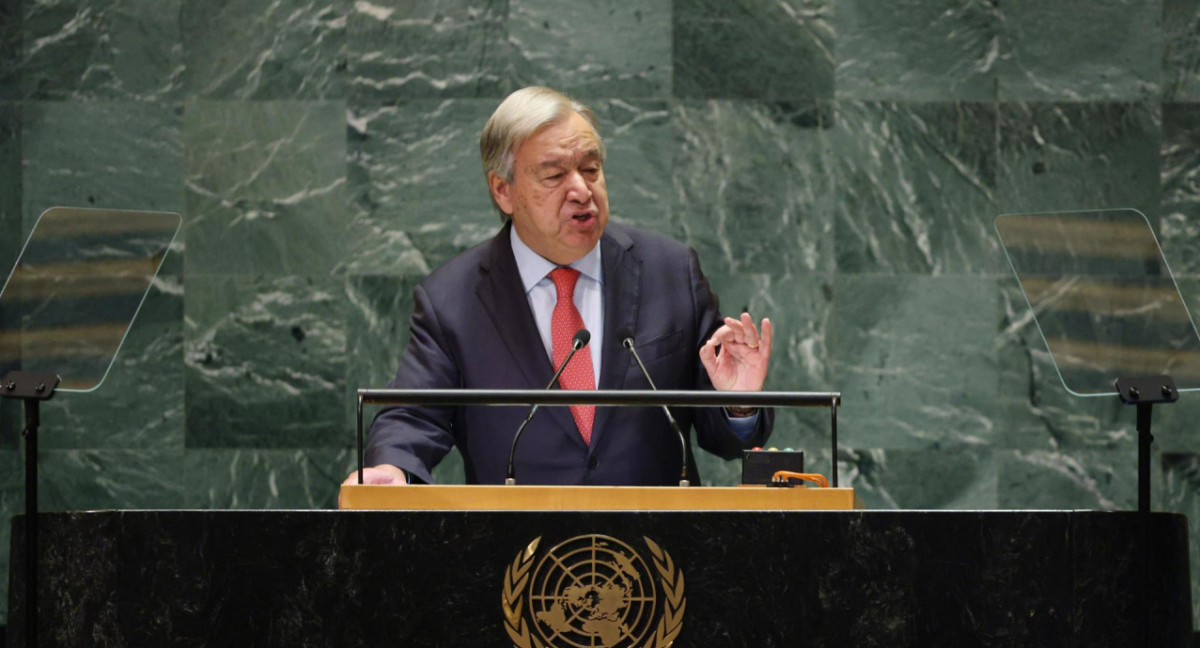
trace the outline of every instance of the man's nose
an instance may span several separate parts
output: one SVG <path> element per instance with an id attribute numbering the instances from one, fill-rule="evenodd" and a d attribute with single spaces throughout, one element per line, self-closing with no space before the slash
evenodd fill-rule
<path id="1" fill-rule="evenodd" d="M 567 178 L 568 188 L 567 198 L 573 201 L 583 203 L 590 201 L 592 194 L 587 182 L 580 171 L 570 171 Z"/>

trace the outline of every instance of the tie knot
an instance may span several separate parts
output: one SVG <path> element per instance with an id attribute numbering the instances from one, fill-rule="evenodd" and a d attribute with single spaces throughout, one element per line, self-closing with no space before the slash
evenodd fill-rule
<path id="1" fill-rule="evenodd" d="M 578 270 L 568 267 L 559 267 L 549 273 L 549 276 L 555 285 L 559 299 L 573 299 L 573 292 L 580 274 Z"/>

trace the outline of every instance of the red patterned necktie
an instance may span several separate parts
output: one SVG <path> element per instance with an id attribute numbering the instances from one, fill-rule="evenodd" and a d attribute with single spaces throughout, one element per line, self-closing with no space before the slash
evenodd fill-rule
<path id="1" fill-rule="evenodd" d="M 552 316 L 552 353 L 554 366 L 558 367 L 569 354 L 576 332 L 585 327 L 581 316 L 573 302 L 573 294 L 580 272 L 572 268 L 557 268 L 548 274 L 557 289 L 557 301 Z M 563 389 L 571 390 L 595 390 L 594 370 L 590 353 L 585 348 L 576 354 L 558 379 Z M 569 407 L 585 443 L 590 444 L 594 419 L 595 406 L 578 405 Z"/>

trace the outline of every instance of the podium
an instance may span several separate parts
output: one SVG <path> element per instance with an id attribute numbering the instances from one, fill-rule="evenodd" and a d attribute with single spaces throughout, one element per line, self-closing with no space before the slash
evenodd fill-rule
<path id="1" fill-rule="evenodd" d="M 787 646 L 945 646 L 1080 647 L 1141 645 L 1140 605 L 1148 604 L 1154 648 L 1183 648 L 1191 640 L 1191 607 L 1186 518 L 1157 512 L 1149 516 L 1151 598 L 1141 601 L 1134 593 L 1140 515 L 1130 512 L 1060 511 L 955 512 L 937 511 L 788 510 L 774 502 L 740 510 L 727 503 L 717 510 L 621 510 L 532 510 L 514 503 L 509 510 L 468 510 L 511 488 L 413 486 L 346 493 L 357 504 L 386 505 L 370 498 L 409 497 L 411 509 L 430 504 L 439 510 L 252 511 L 110 511 L 42 513 L 41 642 L 43 646 L 408 646 L 486 648 L 584 646 L 697 648 Z M 24 517 L 15 518 L 8 646 L 22 646 Z M 704 501 L 725 490 L 783 499 L 788 492 L 762 489 L 649 489 Z M 633 496 L 609 492 L 609 503 Z"/>
<path id="2" fill-rule="evenodd" d="M 778 488 L 761 486 L 684 488 L 676 487 L 532 486 L 457 485 L 404 487 L 364 485 L 342 485 L 340 493 L 340 508 L 354 510 L 389 510 L 398 511 L 443 510 L 506 511 L 699 511 L 830 510 L 861 509 L 862 505 L 851 488 L 816 488 L 802 487 Z"/>

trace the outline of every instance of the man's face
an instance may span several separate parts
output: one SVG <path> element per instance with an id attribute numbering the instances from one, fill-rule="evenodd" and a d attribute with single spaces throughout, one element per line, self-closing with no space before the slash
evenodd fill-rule
<path id="1" fill-rule="evenodd" d="M 489 186 L 500 209 L 512 217 L 513 226 L 523 242 L 540 255 L 559 265 L 566 265 L 583 257 L 596 245 L 608 221 L 608 207 L 605 182 L 599 156 L 599 139 L 587 121 L 576 112 L 560 123 L 544 126 L 523 142 L 515 153 L 512 183 L 489 173 Z"/>

